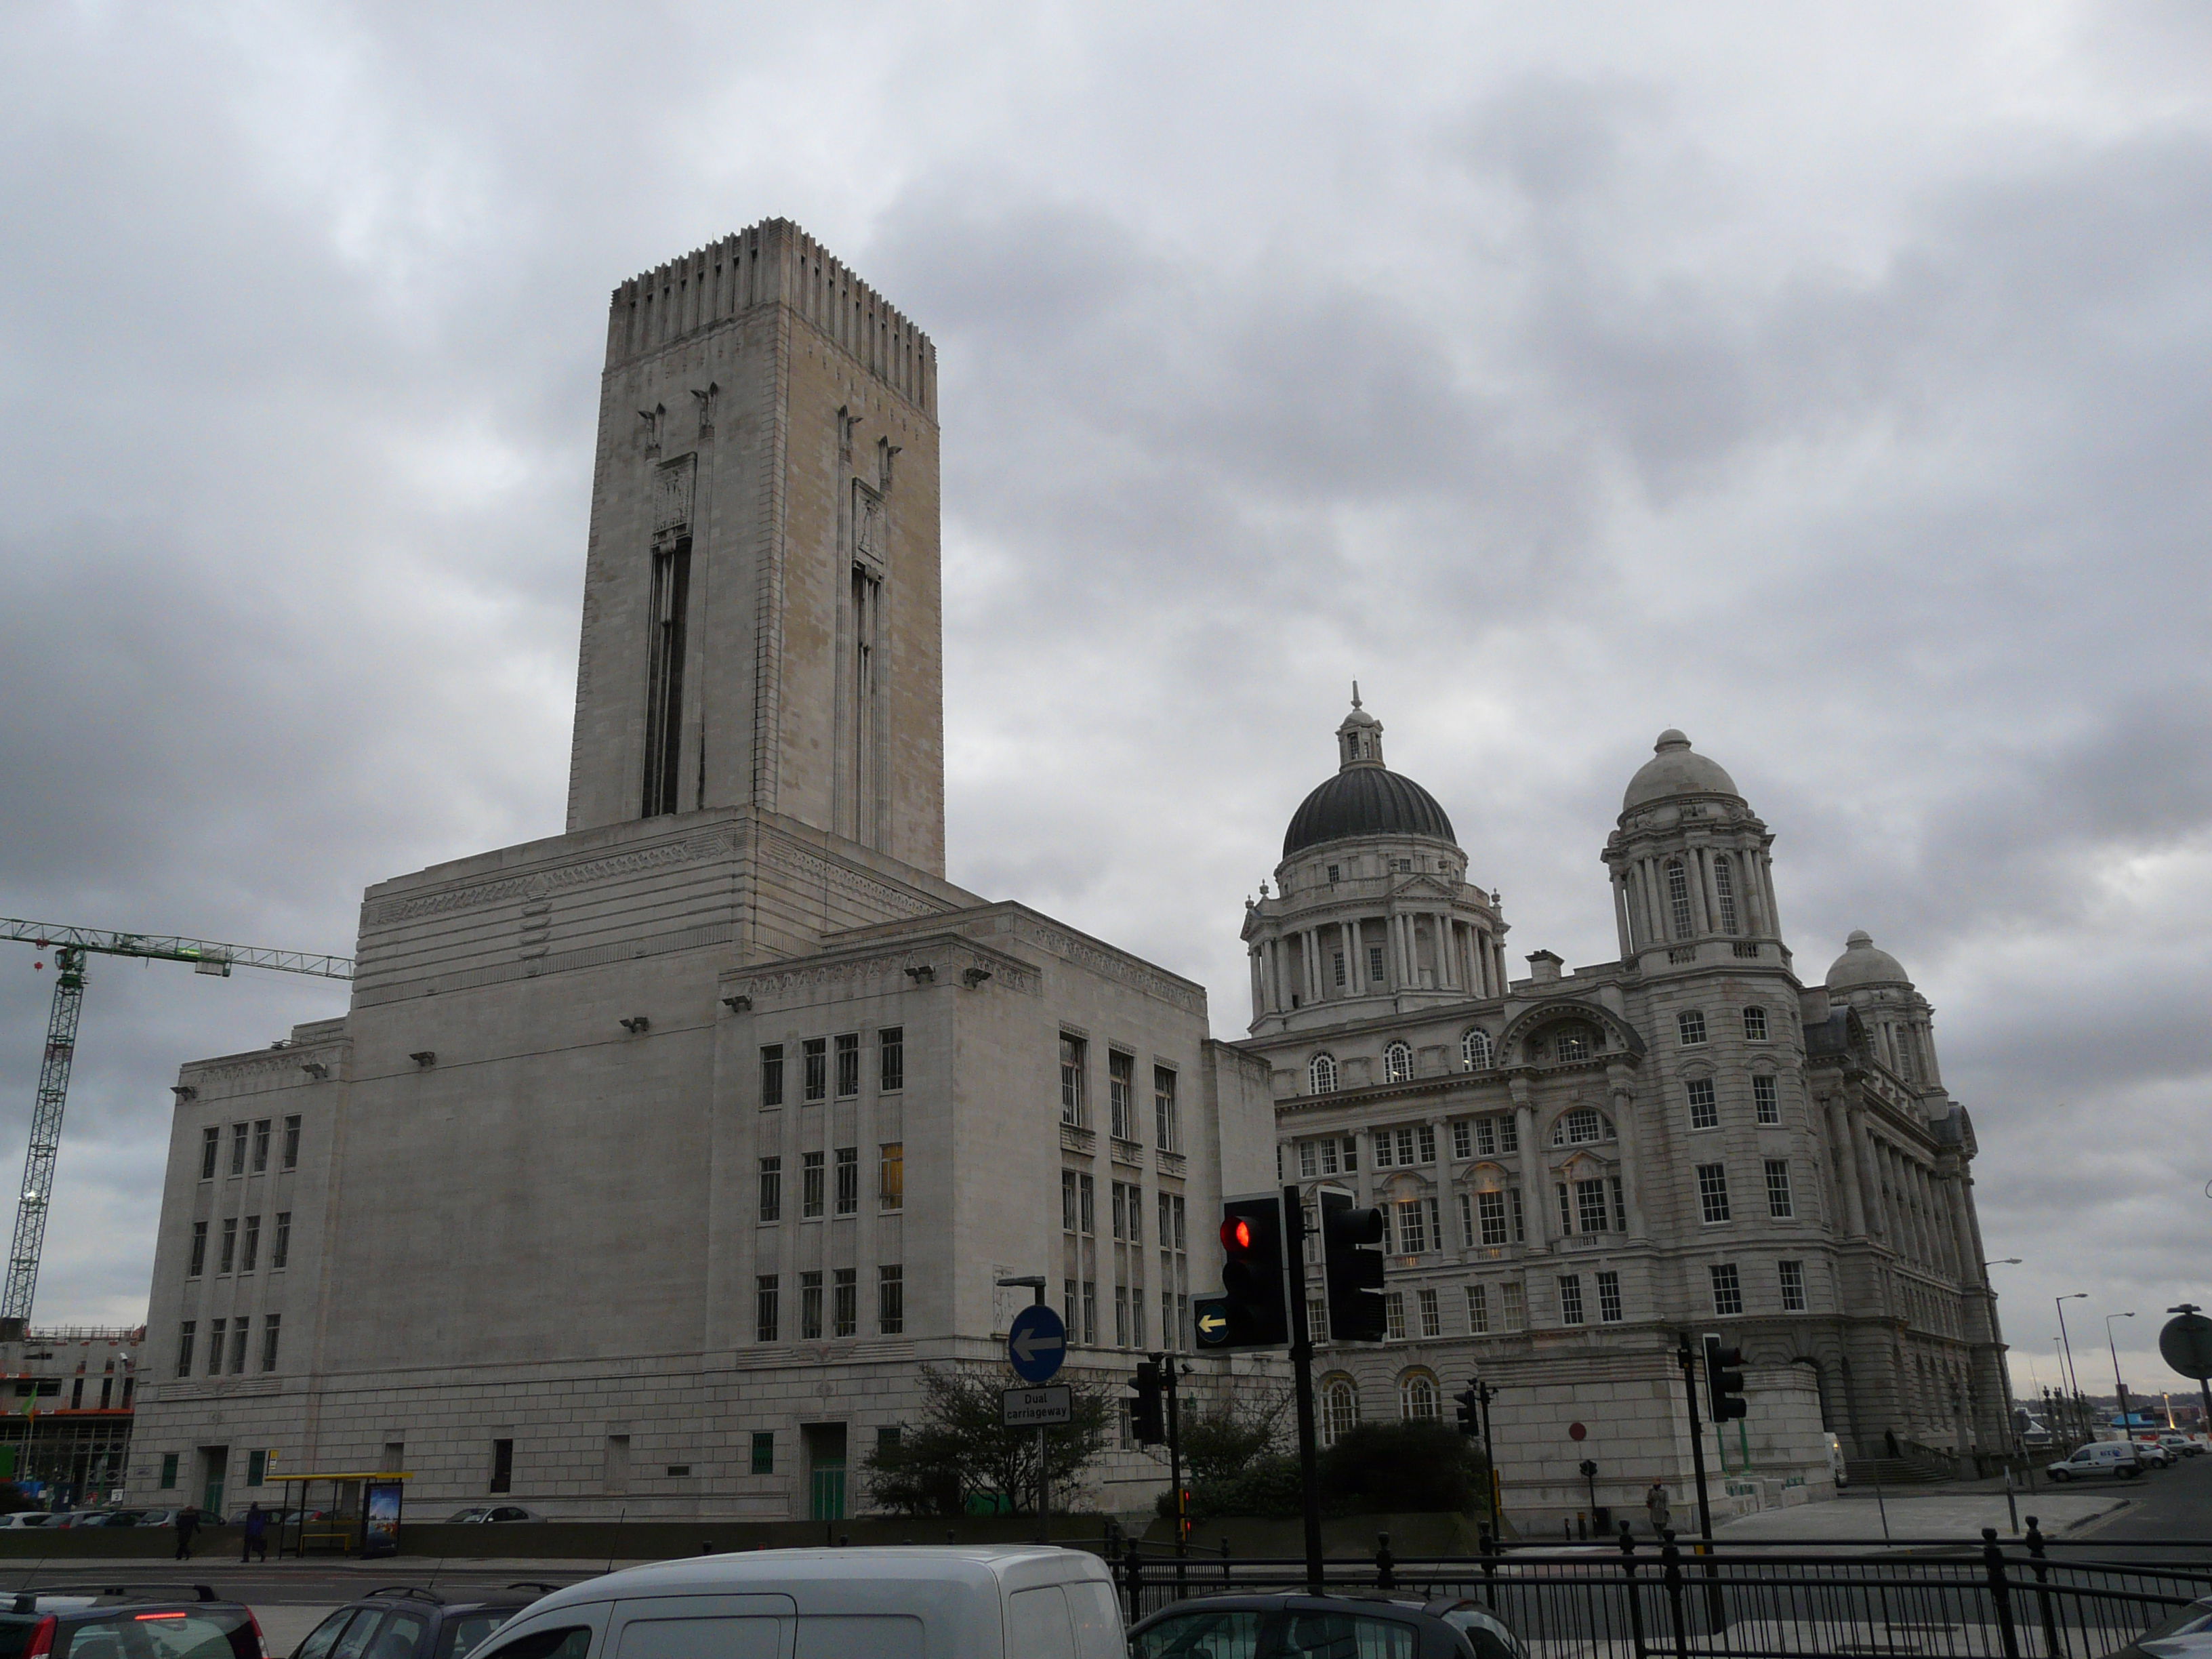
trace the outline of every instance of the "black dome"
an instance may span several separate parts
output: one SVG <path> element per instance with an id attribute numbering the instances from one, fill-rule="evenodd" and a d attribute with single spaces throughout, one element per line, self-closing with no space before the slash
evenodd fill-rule
<path id="1" fill-rule="evenodd" d="M 1376 764 L 1349 765 L 1314 789 L 1297 810 L 1286 831 L 1283 855 L 1286 860 L 1305 848 L 1352 836 L 1414 835 L 1457 844 L 1451 823 L 1439 803 L 1419 784 Z"/>

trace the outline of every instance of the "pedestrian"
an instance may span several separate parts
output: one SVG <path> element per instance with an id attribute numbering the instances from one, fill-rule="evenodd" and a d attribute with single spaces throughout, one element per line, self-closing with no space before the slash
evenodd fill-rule
<path id="1" fill-rule="evenodd" d="M 260 1508 L 257 1501 L 250 1504 L 243 1522 L 241 1564 L 245 1564 L 258 1553 L 259 1559 L 265 1564 L 267 1558 L 267 1547 L 265 1538 L 268 1516 Z"/>
<path id="2" fill-rule="evenodd" d="M 202 1521 L 198 1510 L 189 1504 L 178 1513 L 176 1522 L 177 1546 L 175 1559 L 180 1560 L 191 1559 L 193 1537 Z"/>
<path id="3" fill-rule="evenodd" d="M 1652 1533 L 1656 1536 L 1663 1536 L 1670 1526 L 1671 1516 L 1668 1492 L 1663 1482 L 1655 1480 L 1646 1494 L 1645 1505 Z"/>

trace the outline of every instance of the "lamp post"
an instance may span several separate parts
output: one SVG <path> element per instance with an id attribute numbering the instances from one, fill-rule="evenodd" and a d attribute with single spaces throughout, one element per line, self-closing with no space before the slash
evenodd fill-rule
<path id="1" fill-rule="evenodd" d="M 2126 1393 L 2118 1363 L 2116 1346 L 2113 1340 L 2112 1322 L 2117 1318 L 2131 1318 L 2136 1316 L 2132 1310 L 2124 1313 L 2107 1315 L 2105 1320 L 2107 1328 L 2108 1350 L 2112 1357 L 2115 1378 L 2116 1395 L 2123 1440 L 2132 1442 L 2133 1438 Z"/>
<path id="2" fill-rule="evenodd" d="M 2069 1293 L 2054 1297 L 2069 1387 L 2075 1401 L 2077 1424 L 2081 1423 L 2081 1392 L 2070 1351 L 2070 1339 L 2064 1325 L 2063 1303 L 2069 1299 L 2087 1299 L 2087 1293 Z"/>

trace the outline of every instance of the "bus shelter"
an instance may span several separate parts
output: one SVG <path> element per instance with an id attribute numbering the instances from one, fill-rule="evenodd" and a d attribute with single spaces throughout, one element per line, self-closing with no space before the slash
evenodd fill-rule
<path id="1" fill-rule="evenodd" d="M 269 1483 L 287 1487 L 287 1498 L 276 1526 L 277 1554 L 303 1557 L 310 1553 L 356 1553 L 367 1558 L 396 1553 L 404 1487 L 410 1474 L 386 1472 L 334 1472 L 268 1475 Z"/>

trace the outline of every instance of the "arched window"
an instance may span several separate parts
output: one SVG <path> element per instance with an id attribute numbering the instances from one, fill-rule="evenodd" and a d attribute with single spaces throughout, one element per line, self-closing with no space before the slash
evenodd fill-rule
<path id="1" fill-rule="evenodd" d="M 1411 1080 L 1413 1074 L 1412 1054 L 1408 1046 L 1402 1042 L 1393 1042 L 1387 1046 L 1384 1054 L 1386 1080 L 1394 1083 Z"/>
<path id="2" fill-rule="evenodd" d="M 1666 868 L 1666 878 L 1674 937 L 1679 939 L 1689 939 L 1694 932 L 1686 867 L 1680 860 L 1670 860 Z"/>
<path id="3" fill-rule="evenodd" d="M 1540 1060 L 1548 1058 L 1561 1063 L 1587 1060 L 1603 1047 L 1601 1032 L 1585 1021 L 1568 1020 L 1552 1026 L 1528 1044 L 1530 1059 Z"/>
<path id="4" fill-rule="evenodd" d="M 1715 856 L 1712 865 L 1715 892 L 1723 933 L 1731 935 L 1737 933 L 1737 914 L 1731 862 L 1727 854 Z"/>
<path id="5" fill-rule="evenodd" d="M 1464 1064 L 1470 1070 L 1483 1070 L 1491 1068 L 1494 1063 L 1494 1050 L 1492 1040 L 1486 1032 L 1480 1028 L 1471 1028 L 1463 1036 L 1462 1047 Z"/>
<path id="6" fill-rule="evenodd" d="M 1410 1371 L 1400 1380 L 1401 1416 L 1408 1421 L 1437 1419 L 1440 1415 L 1439 1393 L 1435 1378 L 1426 1371 Z"/>
<path id="7" fill-rule="evenodd" d="M 1611 1139 L 1613 1134 L 1613 1127 L 1604 1115 L 1593 1108 L 1578 1107 L 1565 1114 L 1555 1127 L 1552 1141 L 1554 1146 L 1592 1144 Z"/>
<path id="8" fill-rule="evenodd" d="M 1332 1443 L 1352 1429 L 1358 1422 L 1358 1406 L 1356 1387 L 1349 1378 L 1340 1376 L 1328 1382 L 1323 1388 L 1322 1437 L 1324 1443 Z"/>
<path id="9" fill-rule="evenodd" d="M 1315 1054 L 1309 1063 L 1310 1091 L 1316 1094 L 1334 1092 L 1338 1086 L 1338 1067 L 1333 1055 L 1325 1052 Z"/>

